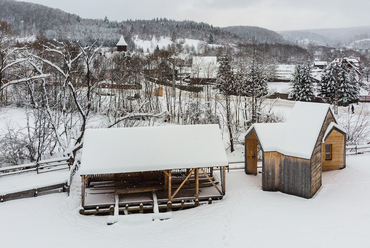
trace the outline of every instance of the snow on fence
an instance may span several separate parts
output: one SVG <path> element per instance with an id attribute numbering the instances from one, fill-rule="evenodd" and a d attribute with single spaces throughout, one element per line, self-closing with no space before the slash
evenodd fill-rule
<path id="1" fill-rule="evenodd" d="M 346 146 L 346 154 L 349 155 L 353 155 L 362 154 L 368 152 L 370 152 L 370 145 L 353 145 L 351 146 Z"/>
<path id="2" fill-rule="evenodd" d="M 55 158 L 32 163 L 19 165 L 3 167 L 0 168 L 0 177 L 10 175 L 23 173 L 32 171 L 36 171 L 37 173 L 41 173 L 54 171 L 58 170 L 69 169 L 69 159 L 68 157 L 65 157 L 61 158 Z"/>

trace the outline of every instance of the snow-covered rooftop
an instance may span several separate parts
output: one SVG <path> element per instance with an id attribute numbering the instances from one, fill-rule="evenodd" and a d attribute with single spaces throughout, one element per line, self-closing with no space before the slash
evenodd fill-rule
<path id="1" fill-rule="evenodd" d="M 118 41 L 117 46 L 127 46 L 127 44 L 123 36 L 121 36 L 119 42 Z"/>
<path id="2" fill-rule="evenodd" d="M 86 131 L 80 171 L 80 175 L 122 173 L 146 171 L 155 171 L 171 169 L 193 168 L 219 166 L 226 166 L 228 163 L 220 131 L 218 125 L 190 125 L 186 126 L 137 127 L 133 128 L 99 129 L 90 129 Z"/>
<path id="3" fill-rule="evenodd" d="M 260 142 L 265 152 L 276 151 L 289 156 L 298 157 L 306 159 L 310 159 L 324 121 L 327 114 L 330 108 L 330 104 L 312 103 L 296 102 L 294 107 L 286 123 L 278 123 L 254 124 L 247 133 L 248 133 L 254 128 L 258 136 Z"/>

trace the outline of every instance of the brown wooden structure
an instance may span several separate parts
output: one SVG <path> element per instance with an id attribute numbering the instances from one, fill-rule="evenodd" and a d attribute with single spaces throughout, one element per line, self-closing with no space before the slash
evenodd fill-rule
<path id="1" fill-rule="evenodd" d="M 127 44 L 123 36 L 121 36 L 119 41 L 118 42 L 116 46 L 117 47 L 117 51 L 120 52 L 126 52 L 127 50 L 128 45 Z"/>
<path id="2" fill-rule="evenodd" d="M 262 189 L 266 191 L 278 191 L 306 198 L 312 198 L 322 185 L 322 171 L 341 169 L 346 166 L 346 150 L 345 152 L 346 136 L 345 131 L 338 126 L 332 111 L 328 104 L 306 103 L 296 103 L 291 115 L 297 114 L 299 117 L 290 119 L 286 123 L 268 124 L 255 124 L 248 131 L 245 137 L 245 170 L 246 174 L 257 175 L 257 144 L 260 143 L 262 154 Z M 311 116 L 310 113 L 317 113 Z"/>
<path id="3" fill-rule="evenodd" d="M 113 214 L 116 196 L 119 200 L 119 213 L 126 214 L 137 212 L 153 212 L 154 206 L 158 204 L 159 211 L 163 212 L 171 210 L 182 209 L 197 206 L 203 203 L 211 203 L 215 200 L 221 200 L 225 194 L 225 169 L 227 161 L 219 130 L 217 125 L 199 125 L 195 126 L 188 126 L 110 129 L 98 130 L 87 130 L 84 148 L 81 168 L 82 192 L 81 196 L 82 204 L 81 214 Z M 206 160 L 197 162 L 197 157 L 203 153 Z M 199 144 L 192 144 L 192 135 Z M 134 140 L 141 145 L 130 144 Z M 208 142 L 213 142 L 209 147 L 205 146 Z M 113 151 L 106 147 L 110 143 Z M 108 137 L 103 137 L 102 133 L 106 132 Z M 147 144 L 140 138 L 145 137 Z M 122 154 L 114 155 L 119 150 Z M 112 140 L 113 136 L 119 143 Z M 100 161 L 105 161 L 100 167 Z M 94 143 L 99 139 L 99 144 Z M 165 147 L 160 147 L 162 142 Z M 118 163 L 110 168 L 113 163 Z M 202 133 L 206 135 L 198 137 Z M 110 161 L 112 156 L 116 157 Z M 123 143 L 128 143 L 126 147 Z M 153 140 L 155 136 L 157 141 Z"/>

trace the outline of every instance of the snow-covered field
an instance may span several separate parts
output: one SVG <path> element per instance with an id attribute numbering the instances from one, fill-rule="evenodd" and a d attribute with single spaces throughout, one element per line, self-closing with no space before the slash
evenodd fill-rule
<path id="1" fill-rule="evenodd" d="M 70 197 L 63 193 L 11 201 L 0 203 L 0 219 L 1 247 L 111 247 L 231 247 L 370 247 L 370 237 L 368 233 L 370 227 L 370 155 L 347 156 L 347 169 L 323 173 L 323 186 L 316 196 L 309 200 L 276 192 L 265 192 L 261 190 L 261 174 L 254 176 L 245 175 L 243 170 L 231 170 L 227 175 L 227 193 L 222 201 L 209 205 L 205 205 L 192 209 L 174 212 L 172 219 L 163 221 L 127 223 L 121 222 L 108 226 L 106 216 L 82 216 L 77 212 L 80 202 L 78 176 L 76 178 Z"/>
<path id="2" fill-rule="evenodd" d="M 107 216 L 82 216 L 78 212 L 81 201 L 80 179 L 79 174 L 75 177 L 69 197 L 64 193 L 45 195 L 39 197 L 8 201 L 0 203 L 0 247 L 51 247 L 55 248 L 64 247 L 167 247 L 171 246 L 182 247 L 341 247 L 370 247 L 370 237 L 367 233 L 370 229 L 370 154 L 347 156 L 347 169 L 323 173 L 323 185 L 315 197 L 309 200 L 277 192 L 264 192 L 261 188 L 262 181 L 261 174 L 254 176 L 246 175 L 243 170 L 232 170 L 227 174 L 226 195 L 222 201 L 209 205 L 203 205 L 197 208 L 173 212 L 173 218 L 165 221 L 133 222 L 120 222 L 110 226 L 107 225 Z M 31 173 L 18 176 L 0 178 L 0 193 L 56 181 L 68 178 L 68 171 L 62 171 L 58 174 L 46 173 L 36 179 Z M 7 125 L 25 126 L 26 120 L 23 110 L 10 107 L 2 110 L 0 121 L 0 129 L 5 129 Z M 275 110 L 286 118 L 295 104 L 291 101 L 281 100 L 275 101 L 270 99 L 265 102 L 269 104 L 275 102 Z M 229 156 L 229 161 L 241 161 L 243 146 L 237 146 L 237 153 Z M 348 109 L 341 107 L 338 112 L 347 114 Z M 356 106 L 355 113 L 359 110 L 361 106 Z M 233 167 L 243 167 L 241 163 Z"/>

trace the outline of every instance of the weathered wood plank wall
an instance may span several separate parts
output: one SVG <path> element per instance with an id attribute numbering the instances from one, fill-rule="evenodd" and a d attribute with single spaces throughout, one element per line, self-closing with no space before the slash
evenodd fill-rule
<path id="1" fill-rule="evenodd" d="M 331 111 L 329 109 L 328 112 L 326 116 L 318 137 L 313 153 L 311 157 L 311 194 L 310 198 L 314 196 L 314 194 L 318 191 L 322 184 L 322 140 L 327 129 L 331 122 L 336 122 Z"/>

